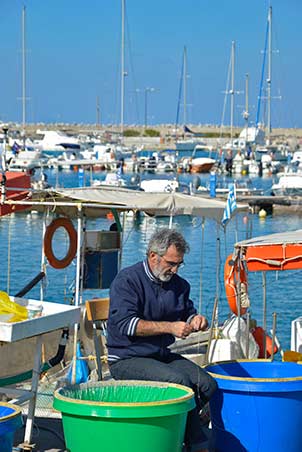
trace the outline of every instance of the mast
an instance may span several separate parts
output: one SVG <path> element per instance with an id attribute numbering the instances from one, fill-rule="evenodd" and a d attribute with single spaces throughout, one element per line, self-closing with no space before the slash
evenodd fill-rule
<path id="1" fill-rule="evenodd" d="M 248 130 L 249 112 L 249 74 L 246 74 L 245 93 L 245 110 L 243 114 L 244 119 L 245 121 L 246 137 L 245 139 L 247 144 L 248 138 Z"/>
<path id="2" fill-rule="evenodd" d="M 124 69 L 125 61 L 125 8 L 125 0 L 121 0 L 122 5 L 122 14 L 121 35 L 121 110 L 120 127 L 121 137 L 123 143 L 124 123 L 124 87 L 125 67 Z"/>
<path id="3" fill-rule="evenodd" d="M 26 114 L 26 50 L 25 29 L 25 24 L 26 8 L 27 7 L 23 6 L 22 13 L 22 125 L 23 147 L 24 151 L 25 149 L 25 140 L 26 140 L 25 136 Z"/>
<path id="4" fill-rule="evenodd" d="M 187 51 L 186 46 L 184 46 L 183 65 L 183 79 L 184 99 L 183 118 L 183 122 L 184 126 L 186 125 L 187 121 Z"/>
<path id="5" fill-rule="evenodd" d="M 98 127 L 100 124 L 100 101 L 99 96 L 97 96 L 96 101 L 96 123 Z"/>
<path id="6" fill-rule="evenodd" d="M 235 41 L 232 41 L 231 58 L 231 88 L 230 92 L 231 98 L 231 114 L 230 121 L 231 119 L 230 128 L 231 141 L 232 141 L 233 135 L 234 114 L 234 96 L 235 92 L 234 90 L 235 78 L 234 74 L 235 70 L 234 71 L 235 65 Z"/>
<path id="7" fill-rule="evenodd" d="M 268 144 L 270 144 L 271 126 L 271 86 L 272 64 L 272 8 L 270 5 L 269 9 L 268 20 L 268 63 L 267 84 L 267 100 L 268 104 L 267 119 L 267 136 Z"/>

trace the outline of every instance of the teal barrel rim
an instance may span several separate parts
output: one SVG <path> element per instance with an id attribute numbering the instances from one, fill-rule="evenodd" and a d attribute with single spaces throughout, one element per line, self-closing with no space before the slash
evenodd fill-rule
<path id="1" fill-rule="evenodd" d="M 205 368 L 218 382 L 220 388 L 235 391 L 244 391 L 279 392 L 285 386 L 291 391 L 301 391 L 302 383 L 302 364 L 294 362 L 282 362 L 267 360 L 261 360 L 240 360 L 226 361 L 208 364 Z M 260 372 L 259 375 L 258 368 Z"/>
<path id="2" fill-rule="evenodd" d="M 194 393 L 191 388 L 181 385 L 163 382 L 157 382 L 137 380 L 115 380 L 106 382 L 84 383 L 77 385 L 66 386 L 55 391 L 54 396 L 54 408 L 63 413 L 76 415 L 97 417 L 116 418 L 134 418 L 168 416 L 185 413 L 191 410 L 195 407 Z M 109 391 L 105 401 L 101 400 L 91 400 L 91 396 L 97 393 L 98 390 Z M 134 391 L 138 388 L 139 393 L 137 398 L 133 397 L 131 401 L 127 393 L 127 389 Z M 148 395 L 146 398 L 142 395 L 144 392 Z M 121 401 L 124 394 L 126 401 Z M 109 393 L 113 390 L 114 396 Z"/>

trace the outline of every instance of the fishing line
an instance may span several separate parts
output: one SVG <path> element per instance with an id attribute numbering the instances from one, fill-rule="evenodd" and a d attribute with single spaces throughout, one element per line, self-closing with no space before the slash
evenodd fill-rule
<path id="1" fill-rule="evenodd" d="M 201 247 L 200 266 L 200 279 L 199 294 L 198 311 L 201 315 L 202 296 L 203 280 L 203 253 L 204 247 L 205 227 L 205 219 L 203 216 L 201 224 Z"/>

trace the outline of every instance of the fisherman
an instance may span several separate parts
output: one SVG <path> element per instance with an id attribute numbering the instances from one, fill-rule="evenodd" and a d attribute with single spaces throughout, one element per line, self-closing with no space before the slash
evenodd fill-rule
<path id="1" fill-rule="evenodd" d="M 190 284 L 176 273 L 184 264 L 184 255 L 189 250 L 189 246 L 181 234 L 175 230 L 164 228 L 155 232 L 149 241 L 146 259 L 120 271 L 111 285 L 107 343 L 109 368 L 113 378 L 120 380 L 141 380 L 162 381 L 186 385 L 194 390 L 196 406 L 188 415 L 185 437 L 186 452 L 207 452 L 207 439 L 200 415 L 202 409 L 207 403 L 217 388 L 215 380 L 203 369 L 193 362 L 167 348 L 174 342 L 176 337 L 184 339 L 195 331 L 203 331 L 209 325 L 205 317 L 197 313 L 190 298 Z"/>

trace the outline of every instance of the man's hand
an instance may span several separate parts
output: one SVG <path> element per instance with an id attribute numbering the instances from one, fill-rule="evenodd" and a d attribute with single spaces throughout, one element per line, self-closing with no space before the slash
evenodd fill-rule
<path id="1" fill-rule="evenodd" d="M 185 338 L 190 335 L 193 331 L 192 324 L 189 324 L 185 322 L 179 321 L 171 323 L 171 333 L 176 337 L 184 339 Z"/>
<path id="2" fill-rule="evenodd" d="M 190 323 L 191 328 L 192 326 L 192 331 L 203 331 L 207 328 L 208 324 L 208 323 L 207 319 L 203 316 L 199 314 L 195 315 L 197 316 L 194 316 Z"/>

